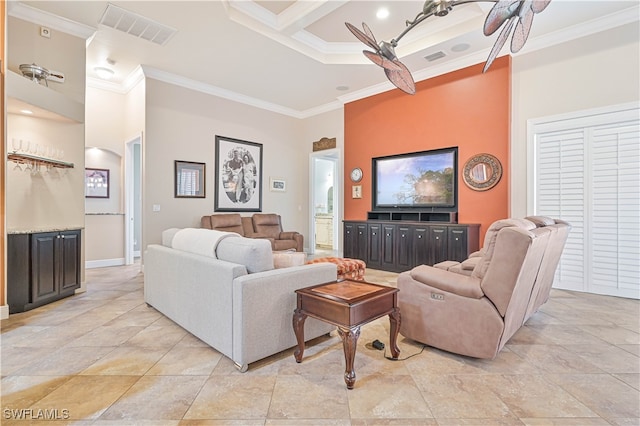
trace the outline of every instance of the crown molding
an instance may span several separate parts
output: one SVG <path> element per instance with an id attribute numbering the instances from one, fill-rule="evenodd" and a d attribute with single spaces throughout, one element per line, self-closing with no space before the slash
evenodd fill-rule
<path id="1" fill-rule="evenodd" d="M 98 79 L 88 79 L 88 85 L 122 93 L 126 93 L 143 79 L 147 77 L 244 104 L 300 119 L 307 118 L 343 107 L 344 104 L 395 89 L 393 85 L 388 81 L 337 97 L 337 100 L 305 110 L 299 111 L 194 80 L 146 66 L 141 66 L 129 76 L 119 90 L 117 84 L 95 81 Z M 640 5 L 633 8 L 610 14 L 591 21 L 562 29 L 553 33 L 529 39 L 524 49 L 512 56 L 518 56 L 566 42 L 640 20 Z M 343 54 L 347 53 L 349 48 L 358 45 L 354 43 L 341 43 L 342 46 L 333 46 L 334 50 L 329 45 L 334 43 L 327 43 L 310 34 L 304 36 L 305 31 L 300 31 L 295 36 L 287 37 L 282 34 L 276 34 L 279 40 L 287 40 L 283 44 L 299 51 L 300 45 L 306 45 L 305 50 L 314 51 L 313 55 L 308 55 L 317 60 L 326 61 L 336 50 Z M 486 61 L 490 48 L 454 59 L 439 65 L 433 65 L 411 73 L 416 82 L 431 78 Z M 360 53 L 359 60 L 353 63 L 368 63 Z M 297 47 L 291 46 L 296 41 Z M 233 10 L 228 11 L 233 14 Z"/>
<path id="2" fill-rule="evenodd" d="M 142 65 L 142 69 L 146 78 L 150 78 L 196 91 L 225 99 L 230 100 L 296 118 L 302 118 L 302 114 L 298 111 L 293 109 L 234 92 L 230 90 L 222 88 L 184 77 L 148 66 Z"/>
<path id="3" fill-rule="evenodd" d="M 17 18 L 39 25 L 45 26 L 55 30 L 59 31 L 87 40 L 96 32 L 96 28 L 73 21 L 35 8 L 24 4 L 20 2 L 8 1 L 8 15 Z"/>

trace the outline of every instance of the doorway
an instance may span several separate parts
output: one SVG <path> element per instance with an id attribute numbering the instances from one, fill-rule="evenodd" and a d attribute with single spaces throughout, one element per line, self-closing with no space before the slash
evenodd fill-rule
<path id="1" fill-rule="evenodd" d="M 310 254 L 319 253 L 329 255 L 335 255 L 339 246 L 339 220 L 342 207 L 341 199 L 340 158 L 339 149 L 329 149 L 321 151 L 313 152 L 310 156 L 310 227 L 309 250 Z"/>
<path id="2" fill-rule="evenodd" d="M 126 143 L 125 160 L 125 264 L 130 265 L 139 260 L 141 255 L 142 233 L 142 155 L 141 150 L 142 134 L 134 139 Z"/>

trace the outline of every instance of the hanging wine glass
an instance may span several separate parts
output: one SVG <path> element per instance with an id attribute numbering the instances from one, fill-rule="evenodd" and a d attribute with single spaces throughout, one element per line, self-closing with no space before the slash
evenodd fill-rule
<path id="1" fill-rule="evenodd" d="M 12 169 L 15 171 L 22 171 L 22 168 L 20 167 L 20 163 L 16 161 L 15 164 L 14 168 Z"/>
<path id="2" fill-rule="evenodd" d="M 12 138 L 12 142 L 13 152 L 16 153 L 22 150 L 22 139 L 18 139 Z"/>

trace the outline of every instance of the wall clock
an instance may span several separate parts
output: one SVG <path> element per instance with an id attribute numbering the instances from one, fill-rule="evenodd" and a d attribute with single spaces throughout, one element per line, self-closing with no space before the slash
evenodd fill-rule
<path id="1" fill-rule="evenodd" d="M 351 172 L 350 176 L 352 181 L 354 182 L 358 182 L 362 179 L 363 175 L 363 173 L 361 169 L 359 168 L 354 168 Z"/>

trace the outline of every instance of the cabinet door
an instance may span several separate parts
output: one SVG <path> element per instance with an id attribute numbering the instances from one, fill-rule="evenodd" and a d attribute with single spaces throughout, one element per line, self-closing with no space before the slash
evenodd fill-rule
<path id="1" fill-rule="evenodd" d="M 408 226 L 397 225 L 396 246 L 396 250 L 397 270 L 400 272 L 408 270 L 412 268 L 414 264 L 412 245 L 413 245 L 412 234 L 413 229 Z"/>
<path id="2" fill-rule="evenodd" d="M 368 235 L 367 238 L 367 261 L 366 259 L 367 266 L 373 267 L 377 267 L 381 266 L 381 246 L 382 242 L 381 231 L 381 225 L 377 224 L 369 224 L 367 228 Z"/>
<path id="3" fill-rule="evenodd" d="M 398 268 L 395 264 L 395 241 L 396 225 L 383 225 L 382 228 L 383 235 L 382 236 L 382 241 L 381 264 L 384 270 L 394 270 Z"/>
<path id="4" fill-rule="evenodd" d="M 59 260 L 57 258 L 57 247 L 60 233 L 54 232 L 44 233 L 32 234 L 31 255 L 32 282 L 31 293 L 31 302 L 34 303 L 57 297 L 59 293 L 59 280 L 56 275 L 59 270 L 56 264 Z"/>
<path id="5" fill-rule="evenodd" d="M 60 280 L 59 290 L 62 292 L 80 287 L 80 231 L 66 231 L 60 233 L 59 245 L 60 253 L 58 257 L 59 261 L 58 266 L 60 269 L 58 276 Z"/>
<path id="6" fill-rule="evenodd" d="M 356 258 L 365 261 L 365 263 L 368 263 L 368 237 L 367 224 L 363 223 L 358 223 L 356 226 Z"/>
<path id="7" fill-rule="evenodd" d="M 447 260 L 448 253 L 447 250 L 447 227 L 443 226 L 430 226 L 429 229 L 429 265 L 433 265 L 440 262 Z"/>
<path id="8" fill-rule="evenodd" d="M 412 234 L 413 261 L 412 267 L 419 265 L 428 264 L 430 261 L 429 256 L 428 231 L 428 227 L 424 226 L 414 227 Z"/>
<path id="9" fill-rule="evenodd" d="M 468 255 L 468 238 L 467 228 L 463 227 L 450 227 L 448 237 L 448 260 L 452 260 L 461 262 L 467 259 Z"/>
<path id="10" fill-rule="evenodd" d="M 349 258 L 357 258 L 356 242 L 357 244 L 356 231 L 356 226 L 354 223 L 346 222 L 344 223 L 343 240 L 343 253 L 344 257 Z"/>

